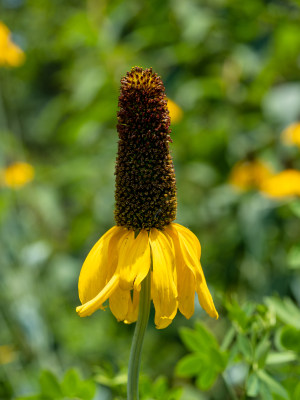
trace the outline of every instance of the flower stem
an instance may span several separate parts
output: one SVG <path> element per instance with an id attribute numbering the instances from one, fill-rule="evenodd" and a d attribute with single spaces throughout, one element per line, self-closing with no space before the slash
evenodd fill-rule
<path id="1" fill-rule="evenodd" d="M 141 352 L 145 333 L 148 322 L 150 310 L 151 292 L 151 275 L 150 270 L 148 274 L 141 284 L 138 319 L 136 325 L 133 338 L 129 362 L 128 374 L 127 393 L 127 400 L 139 400 L 139 374 L 141 359 Z"/>

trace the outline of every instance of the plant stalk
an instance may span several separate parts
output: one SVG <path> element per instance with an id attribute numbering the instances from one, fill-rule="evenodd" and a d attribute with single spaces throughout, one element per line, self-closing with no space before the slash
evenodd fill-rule
<path id="1" fill-rule="evenodd" d="M 127 400 L 139 400 L 139 374 L 141 359 L 141 352 L 145 333 L 149 318 L 150 309 L 151 293 L 151 274 L 150 270 L 147 276 L 141 284 L 141 288 L 139 304 L 139 309 L 138 318 L 135 329 L 133 337 L 129 361 L 128 375 L 127 390 Z"/>

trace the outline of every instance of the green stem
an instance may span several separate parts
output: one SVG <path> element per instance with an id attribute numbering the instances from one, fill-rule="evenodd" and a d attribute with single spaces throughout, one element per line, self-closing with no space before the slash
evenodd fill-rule
<path id="1" fill-rule="evenodd" d="M 138 319 L 136 325 L 133 338 L 129 362 L 128 374 L 127 393 L 127 400 L 139 400 L 139 393 L 138 389 L 139 385 L 139 374 L 141 359 L 141 352 L 145 333 L 148 322 L 150 310 L 151 292 L 151 275 L 149 270 L 148 275 L 141 284 Z"/>

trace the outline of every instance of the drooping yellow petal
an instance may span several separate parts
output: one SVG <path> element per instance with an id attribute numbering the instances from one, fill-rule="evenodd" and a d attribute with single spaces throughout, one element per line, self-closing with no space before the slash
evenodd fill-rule
<path id="1" fill-rule="evenodd" d="M 79 278 L 78 287 L 80 300 L 82 304 L 87 302 L 94 298 L 104 287 L 108 280 L 112 277 L 117 265 L 117 247 L 118 241 L 122 235 L 124 235 L 127 231 L 125 228 L 114 226 L 102 236 L 98 242 L 93 247 L 89 253 L 82 267 Z M 113 249 L 109 253 L 109 246 Z"/>
<path id="2" fill-rule="evenodd" d="M 155 323 L 158 329 L 164 328 L 171 323 L 177 312 L 178 301 L 177 300 L 177 290 L 174 281 L 174 254 L 168 240 L 164 234 L 155 228 L 151 228 L 149 237 L 152 255 L 153 266 L 152 285 L 152 295 L 155 308 Z"/>
<path id="3" fill-rule="evenodd" d="M 202 272 L 203 278 L 202 282 L 198 282 L 196 279 L 196 289 L 198 296 L 199 302 L 202 308 L 213 318 L 219 319 L 218 318 L 219 316 L 217 311 L 214 305 L 212 297 L 207 286 L 205 278 L 202 270 L 201 263 L 200 266 Z"/>
<path id="4" fill-rule="evenodd" d="M 85 317 L 90 315 L 96 311 L 97 309 L 101 308 L 103 303 L 111 296 L 118 286 L 119 282 L 119 277 L 118 275 L 114 275 L 109 282 L 108 282 L 100 293 L 89 301 L 82 305 L 77 307 L 76 310 L 80 317 Z"/>
<path id="5" fill-rule="evenodd" d="M 137 290 L 143 280 L 147 275 L 150 267 L 150 250 L 148 234 L 147 230 L 141 230 L 135 239 L 134 231 L 129 231 L 121 238 L 119 250 L 119 256 L 117 270 L 120 276 L 120 287 L 124 290 L 131 290 L 133 287 Z"/>
<path id="6" fill-rule="evenodd" d="M 187 228 L 177 223 L 171 223 L 170 226 L 175 228 L 177 232 L 181 233 L 188 241 L 196 253 L 198 259 L 200 259 L 201 255 L 201 246 L 199 241 L 196 235 L 191 231 Z"/>
<path id="7" fill-rule="evenodd" d="M 178 237 L 183 264 L 188 267 L 190 271 L 194 271 L 195 277 L 195 286 L 199 301 L 201 306 L 211 317 L 218 318 L 218 314 L 215 308 L 211 295 L 207 286 L 205 278 L 200 262 L 200 244 L 196 236 L 192 232 L 178 224 L 170 224 L 170 226 L 165 230 L 170 229 L 166 232 L 174 231 L 176 229 Z M 178 252 L 178 244 L 177 246 L 177 254 Z M 176 243 L 176 240 L 173 241 Z"/>
<path id="8" fill-rule="evenodd" d="M 124 319 L 124 322 L 128 324 L 135 322 L 136 322 L 137 318 L 138 318 L 139 304 L 140 290 L 133 290 L 133 294 L 132 299 L 130 298 L 128 310 L 128 312 L 126 316 L 126 319 Z"/>
<path id="9" fill-rule="evenodd" d="M 177 277 L 178 303 L 178 307 L 181 313 L 188 319 L 192 316 L 194 312 L 195 294 L 195 274 L 193 266 L 188 267 L 184 261 L 180 244 L 177 232 L 175 228 L 171 228 L 173 224 L 168 225 L 170 226 L 165 227 L 164 234 L 172 240 L 174 245 L 175 251 L 175 266 Z"/>
<path id="10" fill-rule="evenodd" d="M 130 291 L 128 290 L 123 290 L 119 287 L 118 286 L 114 292 L 113 292 L 109 298 L 109 304 L 111 312 L 112 312 L 118 321 L 123 321 L 126 317 L 128 313 L 129 303 L 131 300 L 130 295 Z"/>

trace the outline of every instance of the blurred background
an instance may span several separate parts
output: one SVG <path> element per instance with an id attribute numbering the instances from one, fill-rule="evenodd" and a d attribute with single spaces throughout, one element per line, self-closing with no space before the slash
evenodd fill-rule
<path id="1" fill-rule="evenodd" d="M 178 315 L 169 328 L 159 331 L 154 327 L 152 310 L 143 351 L 141 381 L 141 399 L 179 400 L 214 399 L 300 399 L 300 393 L 300 199 L 300 6 L 297 0 L 253 0 L 246 2 L 231 0 L 142 1 L 106 0 L 42 0 L 0 0 L 0 188 L 1 249 L 0 254 L 0 399 L 65 399 L 100 400 L 125 399 L 127 365 L 134 326 L 117 322 L 108 309 L 84 319 L 78 317 L 74 309 L 78 304 L 77 283 L 82 262 L 97 239 L 114 224 L 114 166 L 117 148 L 116 115 L 121 77 L 134 66 L 151 67 L 162 77 L 169 100 L 173 141 L 171 149 L 175 165 L 178 193 L 178 222 L 192 229 L 202 244 L 202 265 L 220 316 L 218 321 L 210 320 L 198 305 L 190 321 Z"/>

